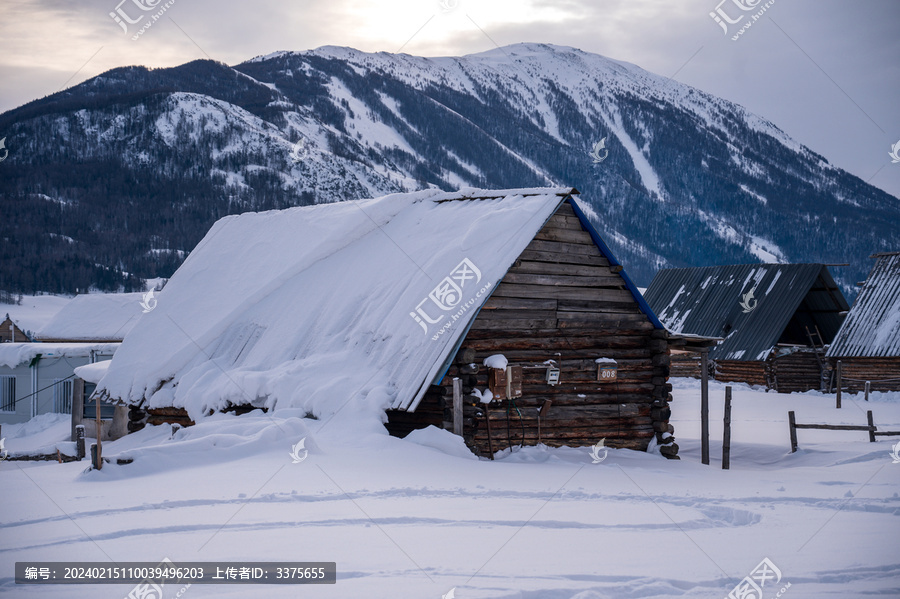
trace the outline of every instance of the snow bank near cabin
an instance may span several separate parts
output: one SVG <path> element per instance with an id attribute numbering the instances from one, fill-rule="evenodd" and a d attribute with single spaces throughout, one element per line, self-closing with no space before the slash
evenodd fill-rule
<path id="1" fill-rule="evenodd" d="M 70 443 L 71 435 L 71 418 L 69 414 L 46 413 L 38 415 L 25 422 L 13 424 L 3 423 L 1 436 L 5 439 L 4 445 L 6 450 L 13 455 L 29 455 L 41 453 L 55 453 L 57 449 L 68 455 L 74 455 L 74 443 Z"/>
<path id="2" fill-rule="evenodd" d="M 296 407 L 324 419 L 335 414 L 341 419 L 380 425 L 385 407 L 413 408 L 481 304 L 570 190 L 541 189 L 504 191 L 467 190 L 451 194 L 431 190 L 367 200 L 225 217 L 216 223 L 168 283 L 155 309 L 142 317 L 123 344 L 98 388 L 109 397 L 149 407 L 184 407 L 195 421 L 232 403 L 265 406 L 276 411 Z M 474 267 L 450 310 L 441 312 L 428 296 L 466 261 Z M 437 323 L 420 323 L 412 316 L 421 305 Z"/>
<path id="3" fill-rule="evenodd" d="M 169 425 L 148 426 L 113 442 L 104 443 L 104 456 L 112 460 L 100 471 L 85 471 L 80 477 L 89 480 L 107 480 L 111 478 L 131 478 L 156 473 L 208 465 L 213 451 L 217 463 L 256 458 L 264 454 L 274 454 L 290 463 L 295 463 L 291 449 L 302 440 L 304 446 L 296 452 L 297 460 L 302 462 L 310 455 L 320 452 L 307 424 L 313 421 L 302 418 L 297 410 L 289 413 L 287 417 L 274 418 L 260 411 L 241 415 L 221 413 L 215 414 L 192 426 L 184 427 Z M 130 463 L 118 466 L 118 459 L 134 460 Z"/>
<path id="4" fill-rule="evenodd" d="M 462 437 L 431 425 L 424 429 L 414 430 L 405 437 L 404 440 L 424 446 L 433 448 L 443 453 L 456 457 L 474 460 L 478 459 L 466 445 Z"/>

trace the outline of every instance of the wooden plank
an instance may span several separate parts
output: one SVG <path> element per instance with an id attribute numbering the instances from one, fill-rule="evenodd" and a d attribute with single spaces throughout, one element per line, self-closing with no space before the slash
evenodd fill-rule
<path id="1" fill-rule="evenodd" d="M 541 435 L 543 443 L 553 439 L 561 441 L 567 440 L 572 441 L 576 440 L 585 441 L 587 446 L 593 445 L 603 438 L 627 438 L 635 436 L 635 434 L 652 432 L 652 426 L 644 426 L 640 427 L 627 423 L 612 422 L 605 426 L 594 425 L 580 426 L 569 429 L 546 429 L 542 426 Z M 524 439 L 522 426 L 518 419 L 510 418 L 509 434 L 514 446 L 521 445 L 524 440 L 526 445 L 533 445 L 537 442 L 538 434 L 536 420 L 533 426 L 527 422 L 524 431 Z M 499 447 L 508 447 L 506 420 L 502 421 L 502 425 L 492 418 L 491 423 L 494 439 Z"/>
<path id="2" fill-rule="evenodd" d="M 587 287 L 598 287 L 618 289 L 625 289 L 625 283 L 619 275 L 601 276 L 569 275 L 557 274 L 545 274 L 516 272 L 510 271 L 502 278 L 502 283 L 510 283 L 531 285 L 554 286 Z"/>
<path id="3" fill-rule="evenodd" d="M 561 402 L 565 399 L 582 403 L 603 402 L 607 398 L 620 397 L 623 404 L 633 400 L 651 400 L 651 394 L 655 387 L 649 380 L 641 381 L 623 381 L 615 385 L 604 385 L 595 381 L 567 381 L 563 372 L 560 384 L 553 386 L 542 383 L 523 383 L 523 395 L 528 398 L 553 398 L 555 403 L 558 396 Z"/>
<path id="4" fill-rule="evenodd" d="M 494 309 L 479 314 L 476 322 L 483 320 L 487 321 L 492 320 L 525 319 L 555 320 L 557 316 L 556 310 L 536 310 L 514 309 Z"/>
<path id="5" fill-rule="evenodd" d="M 557 215 L 563 215 L 569 217 L 578 218 L 574 210 L 570 204 L 564 201 L 558 208 L 555 213 Z"/>
<path id="6" fill-rule="evenodd" d="M 538 320 L 540 319 L 506 319 L 494 320 L 477 318 L 470 330 L 500 330 L 509 331 L 519 329 L 523 330 L 544 329 L 551 329 L 555 328 L 557 323 L 556 319 Z"/>
<path id="7" fill-rule="evenodd" d="M 798 450 L 798 443 L 796 431 L 796 426 L 795 415 L 794 411 L 788 411 L 789 421 L 789 425 L 791 448 L 791 452 L 794 453 Z"/>
<path id="8" fill-rule="evenodd" d="M 607 352 L 618 350 L 646 350 L 650 339 L 645 335 L 636 332 L 630 335 L 609 335 L 585 336 L 580 336 L 573 333 L 571 336 L 561 336 L 559 330 L 554 330 L 548 335 L 530 335 L 531 331 L 516 335 L 493 332 L 482 336 L 470 333 L 465 341 L 481 355 L 488 352 L 495 353 L 500 350 L 512 352 L 540 350 L 543 354 L 565 348 L 569 355 L 588 357 L 598 351 L 602 351 L 615 359 L 616 355 Z"/>
<path id="9" fill-rule="evenodd" d="M 579 319 L 560 319 L 557 324 L 561 330 L 574 330 L 583 329 L 584 327 L 600 325 L 610 330 L 626 327 L 630 328 L 639 327 L 648 332 L 654 330 L 654 325 L 642 315 L 633 317 L 624 314 L 620 319 L 612 319 L 604 321 Z"/>
<path id="10" fill-rule="evenodd" d="M 510 350 L 504 354 L 511 363 L 534 364 L 541 364 L 548 356 L 557 353 L 562 353 L 562 360 L 556 358 L 564 369 L 580 369 L 590 373 L 596 366 L 594 360 L 598 357 L 609 357 L 617 360 L 620 364 L 623 371 L 632 369 L 631 365 L 640 370 L 655 370 L 650 360 L 655 353 L 646 348 L 621 349 L 599 348 L 584 349 L 561 348 L 546 348 L 542 346 L 537 348 L 514 350 Z M 480 364 L 485 357 L 495 352 L 487 350 L 477 352 L 476 364 Z M 447 375 L 457 375 L 457 366 L 451 365 Z M 482 367 L 479 376 L 487 371 Z M 426 396 L 431 396 L 433 391 L 429 390 Z M 559 349 L 564 349 L 564 352 L 558 352 Z"/>
<path id="11" fill-rule="evenodd" d="M 574 230 L 566 228 L 558 228 L 549 226 L 545 226 L 535 235 L 534 239 L 540 240 L 580 244 L 590 246 L 594 252 L 599 252 L 596 247 L 589 233 L 582 230 Z"/>
<path id="12" fill-rule="evenodd" d="M 723 440 L 722 469 L 726 470 L 730 469 L 731 421 L 732 386 L 726 386 L 725 393 L 724 418 Z"/>
<path id="13" fill-rule="evenodd" d="M 553 299 L 507 298 L 491 296 L 482 307 L 482 311 L 489 310 L 512 309 L 537 310 L 556 310 L 558 301 Z"/>
<path id="14" fill-rule="evenodd" d="M 494 292 L 493 296 L 503 297 L 573 299 L 586 300 L 624 302 L 633 299 L 631 293 L 627 290 L 580 287 L 568 287 L 550 288 L 539 285 L 526 285 L 507 283 L 501 283 Z"/>
<path id="15" fill-rule="evenodd" d="M 590 245 L 586 244 L 533 239 L 526 248 L 526 251 L 539 251 L 560 253 L 567 254 L 574 254 L 580 256 L 593 256 L 602 257 L 602 255 L 597 247 L 592 242 Z"/>
<path id="16" fill-rule="evenodd" d="M 550 262 L 546 262 L 526 260 L 519 260 L 509 272 L 524 273 L 579 276 L 617 277 L 615 278 L 622 278 L 617 273 L 613 273 L 609 266 L 599 266 L 580 264 L 555 264 Z"/>
<path id="17" fill-rule="evenodd" d="M 609 261 L 603 256 L 598 251 L 596 255 L 590 254 L 582 254 L 566 253 L 562 251 L 530 249 L 526 249 L 520 254 L 519 259 L 523 260 L 539 262 L 603 266 L 610 267 Z"/>
<path id="18" fill-rule="evenodd" d="M 837 383 L 836 398 L 836 408 L 839 409 L 841 408 L 842 393 L 842 361 L 838 359 L 837 363 L 836 376 Z"/>
<path id="19" fill-rule="evenodd" d="M 604 419 L 611 417 L 650 417 L 650 404 L 639 405 L 635 404 L 622 405 L 609 405 L 571 406 L 552 406 L 541 420 L 542 425 L 551 428 L 557 425 L 564 425 L 569 422 Z"/>
<path id="20" fill-rule="evenodd" d="M 708 383 L 708 347 L 701 350 L 701 448 L 701 463 L 708 466 L 710 462 L 709 453 L 709 420 Z"/>
<path id="21" fill-rule="evenodd" d="M 462 388 L 462 381 L 458 378 L 453 378 L 453 396 L 452 413 L 453 433 L 456 435 L 463 436 L 463 411 Z"/>
<path id="22" fill-rule="evenodd" d="M 569 216 L 557 213 L 549 219 L 547 225 L 557 228 L 562 228 L 581 231 L 585 230 L 576 216 Z"/>
<path id="23" fill-rule="evenodd" d="M 559 320 L 563 320 L 587 322 L 620 323 L 638 323 L 649 322 L 647 316 L 642 313 L 623 314 L 610 312 L 577 312 L 557 311 L 556 314 Z M 559 327 L 564 328 L 562 322 Z"/>
<path id="24" fill-rule="evenodd" d="M 569 312 L 599 312 L 622 313 L 641 313 L 640 309 L 633 297 L 629 302 L 615 302 L 592 300 L 581 300 L 563 299 L 557 300 L 557 306 L 560 311 Z"/>

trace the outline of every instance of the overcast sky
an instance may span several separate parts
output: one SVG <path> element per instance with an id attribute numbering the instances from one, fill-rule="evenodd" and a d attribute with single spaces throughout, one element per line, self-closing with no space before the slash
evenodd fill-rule
<path id="1" fill-rule="evenodd" d="M 892 164 L 889 153 L 900 137 L 900 0 L 723 0 L 606 0 L 305 0 L 173 0 L 162 18 L 133 41 L 138 25 L 130 25 L 127 35 L 109 14 L 117 9 L 134 20 L 145 13 L 136 4 L 164 6 L 165 0 L 45 0 L 0 0 L 0 113 L 81 82 L 111 68 L 126 65 L 168 67 L 207 57 L 233 65 L 256 56 L 280 50 L 304 50 L 326 45 L 350 46 L 365 51 L 403 52 L 427 56 L 464 55 L 522 41 L 563 44 L 629 62 L 738 103 L 768 119 L 832 163 L 889 192 L 900 197 L 900 163 Z M 768 2 L 772 5 L 735 42 L 730 37 Z M 723 16 L 740 22 L 729 27 L 727 36 L 709 14 L 719 8 Z"/>

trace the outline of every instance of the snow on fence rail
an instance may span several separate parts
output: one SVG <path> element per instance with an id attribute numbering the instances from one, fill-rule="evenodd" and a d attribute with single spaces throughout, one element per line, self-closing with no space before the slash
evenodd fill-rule
<path id="1" fill-rule="evenodd" d="M 869 431 L 869 442 L 876 442 L 876 436 L 900 436 L 900 431 L 886 431 L 878 432 L 874 423 L 872 411 L 870 409 L 867 413 L 868 425 L 836 425 L 824 424 L 796 423 L 794 411 L 788 411 L 791 446 L 791 453 L 798 451 L 797 429 L 807 429 Z"/>

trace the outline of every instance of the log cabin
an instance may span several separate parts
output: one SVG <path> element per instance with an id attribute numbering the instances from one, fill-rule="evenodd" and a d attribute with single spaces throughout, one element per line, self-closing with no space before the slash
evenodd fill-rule
<path id="1" fill-rule="evenodd" d="M 642 450 L 658 446 L 662 456 L 678 458 L 670 417 L 668 334 L 586 216 L 574 188 L 548 189 L 429 191 L 228 217 L 218 221 L 169 281 L 156 309 L 142 317 L 124 342 L 95 393 L 104 400 L 130 405 L 131 431 L 146 423 L 177 422 L 188 425 L 216 411 L 297 408 L 313 417 L 351 419 L 377 409 L 388 433 L 399 436 L 433 425 L 459 435 L 473 452 L 486 457 L 519 445 L 575 446 L 604 445 Z"/>
<path id="2" fill-rule="evenodd" d="M 872 254 L 876 262 L 868 277 L 828 351 L 827 357 L 834 368 L 840 360 L 842 369 L 842 388 L 851 391 L 863 391 L 867 380 L 872 391 L 900 391 L 900 252 Z"/>
<path id="3" fill-rule="evenodd" d="M 832 373 L 825 356 L 826 347 L 834 338 L 850 306 L 824 264 L 755 264 L 669 269 L 659 271 L 645 293 L 646 301 L 672 333 L 722 338 L 721 343 L 709 351 L 715 380 L 729 382 L 741 382 L 784 393 L 828 388 Z M 673 358 L 674 370 L 678 375 L 699 376 L 699 360 L 695 354 L 679 351 Z"/>

